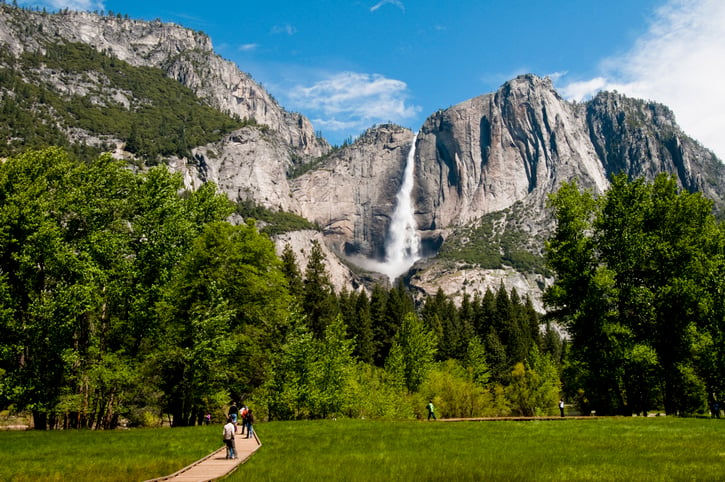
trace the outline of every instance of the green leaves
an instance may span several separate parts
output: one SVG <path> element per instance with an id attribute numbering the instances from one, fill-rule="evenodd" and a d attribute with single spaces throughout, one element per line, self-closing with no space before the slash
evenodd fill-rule
<path id="1" fill-rule="evenodd" d="M 0 356 L 0 365 L 15 382 L 13 403 L 51 414 L 63 407 L 68 423 L 91 426 L 116 423 L 119 408 L 125 405 L 129 378 L 108 376 L 114 371 L 124 373 L 144 355 L 143 345 L 157 343 L 156 303 L 177 264 L 206 223 L 222 219 L 232 211 L 229 202 L 210 185 L 185 198 L 180 196 L 182 179 L 161 167 L 136 176 L 121 163 L 105 155 L 89 163 L 75 163 L 62 149 L 52 148 L 41 151 L 31 151 L 0 164 L 0 285 L 5 296 L 0 297 L 4 341 Z"/>
<path id="2" fill-rule="evenodd" d="M 551 200 L 558 223 L 556 234 L 547 244 L 547 257 L 557 276 L 555 283 L 545 292 L 544 301 L 568 328 L 573 340 L 573 354 L 591 376 L 586 383 L 590 398 L 598 401 L 597 411 L 626 413 L 645 411 L 653 406 L 663 406 L 669 414 L 687 410 L 678 400 L 676 393 L 685 372 L 692 376 L 705 376 L 702 370 L 697 368 L 692 332 L 711 331 L 713 316 L 722 319 L 722 312 L 712 311 L 719 295 L 715 275 L 723 269 L 721 229 L 713 219 L 711 202 L 699 195 L 680 191 L 674 178 L 661 174 L 650 184 L 641 179 L 630 181 L 625 175 L 614 176 L 610 190 L 596 202 L 589 194 L 579 192 L 574 183 L 563 187 Z M 664 394 L 650 387 L 664 385 Z"/>

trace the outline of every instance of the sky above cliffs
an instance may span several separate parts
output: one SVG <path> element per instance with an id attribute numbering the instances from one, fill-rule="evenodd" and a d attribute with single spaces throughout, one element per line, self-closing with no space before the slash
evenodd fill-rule
<path id="1" fill-rule="evenodd" d="M 72 0 L 18 1 L 19 5 L 57 10 L 63 8 L 120 13 L 136 19 L 169 21 L 210 35 L 216 52 L 262 83 L 285 109 L 302 112 L 333 145 L 355 137 L 372 125 L 390 121 L 417 130 L 429 114 L 476 96 L 495 91 L 502 83 L 526 72 L 551 77 L 562 96 L 570 100 L 585 100 L 601 89 L 615 90 L 630 96 L 664 103 L 673 109 L 681 128 L 725 159 L 725 37 L 725 2 L 721 0 L 565 0 L 542 2 L 531 0 L 458 0 L 451 2 L 424 0 L 287 0 L 194 2 L 183 0 Z"/>

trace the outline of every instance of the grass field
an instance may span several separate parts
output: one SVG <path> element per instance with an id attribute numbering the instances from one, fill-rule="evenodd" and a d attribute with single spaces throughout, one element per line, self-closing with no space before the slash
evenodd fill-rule
<path id="1" fill-rule="evenodd" d="M 140 481 L 172 473 L 196 460 L 200 459 L 221 446 L 221 426 L 166 429 L 146 429 L 103 431 L 75 430 L 59 431 L 16 431 L 0 432 L 0 481 Z"/>
<path id="2" fill-rule="evenodd" d="M 261 423 L 255 426 L 263 445 L 246 464 L 230 476 L 228 480 L 260 481 L 333 480 L 357 481 L 496 480 L 725 480 L 725 420 L 659 417 L 655 418 L 609 418 L 582 420 L 466 422 L 393 422 L 353 420 Z M 52 480 L 95 481 L 138 481 L 171 473 L 219 447 L 221 426 L 208 427 L 111 431 L 0 432 L 0 481 Z"/>
<path id="3" fill-rule="evenodd" d="M 462 481 L 471 480 L 725 480 L 725 420 L 661 418 L 613 418 L 584 420 L 465 422 L 443 423 L 356 421 L 330 421 L 262 424 L 257 430 L 264 446 L 228 480 L 275 480 L 415 481 L 438 480 Z"/>

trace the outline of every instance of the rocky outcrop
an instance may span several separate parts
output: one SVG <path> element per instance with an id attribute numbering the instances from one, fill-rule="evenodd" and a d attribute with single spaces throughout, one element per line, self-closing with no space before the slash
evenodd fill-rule
<path id="1" fill-rule="evenodd" d="M 233 63 L 223 59 L 214 52 L 211 40 L 206 34 L 169 23 L 140 21 L 116 16 L 103 16 L 86 12 L 65 11 L 55 14 L 21 9 L 4 4 L 0 6 L 0 44 L 5 45 L 15 56 L 27 51 L 43 52 L 48 42 L 80 42 L 136 66 L 154 67 L 164 70 L 167 74 L 195 92 L 197 96 L 221 111 L 267 125 L 294 149 L 297 157 L 306 158 L 321 156 L 331 150 L 327 142 L 316 137 L 311 123 L 302 115 L 285 111 L 262 87 Z"/>
<path id="2" fill-rule="evenodd" d="M 543 252 L 543 241 L 554 228 L 553 219 L 547 214 L 546 198 L 564 183 L 575 179 L 580 186 L 601 194 L 608 186 L 610 175 L 622 172 L 651 180 L 660 173 L 672 173 L 684 189 L 702 192 L 714 201 L 716 208 L 722 209 L 725 168 L 713 153 L 699 145 L 680 130 L 671 111 L 663 105 L 628 98 L 616 93 L 602 93 L 589 102 L 581 104 L 567 102 L 559 96 L 548 79 L 525 75 L 507 82 L 496 92 L 475 98 L 434 114 L 426 120 L 419 134 L 416 161 L 416 214 L 420 230 L 450 235 L 455 226 L 475 225 L 480 217 L 488 213 L 509 211 L 506 229 L 514 228 L 526 249 L 539 257 Z M 419 264 L 409 282 L 426 293 L 436 285 L 451 295 L 498 287 L 500 283 L 530 295 L 535 305 L 540 307 L 540 293 L 548 282 L 543 275 L 504 269 L 486 269 L 430 259 Z"/>
<path id="3" fill-rule="evenodd" d="M 541 207 L 546 196 L 562 182 L 578 177 L 585 186 L 600 192 L 607 187 L 606 174 L 583 127 L 583 119 L 575 106 L 563 100 L 553 88 L 549 80 L 531 76 L 523 76 L 507 83 L 497 92 L 475 98 L 434 114 L 426 120 L 419 134 L 416 169 L 416 196 L 417 216 L 420 229 L 438 229 L 467 223 L 485 214 L 504 209 L 525 198 L 534 198 Z"/>
<path id="4" fill-rule="evenodd" d="M 509 292 L 514 289 L 520 296 L 529 297 L 535 310 L 541 313 L 545 312 L 541 295 L 543 287 L 552 281 L 539 274 L 519 272 L 510 267 L 504 267 L 497 269 L 483 269 L 464 263 L 443 263 L 431 260 L 420 263 L 418 267 L 414 269 L 408 282 L 417 292 L 427 295 L 435 295 L 439 288 L 452 300 L 456 303 L 460 303 L 466 293 L 472 299 L 476 296 L 483 296 L 488 288 L 494 292 L 502 286 Z"/>
<path id="5" fill-rule="evenodd" d="M 579 107 L 585 114 L 587 131 L 598 157 L 608 176 L 622 172 L 633 178 L 642 177 L 652 179 L 659 173 L 666 172 L 675 175 L 683 188 L 691 192 L 700 192 L 714 201 L 718 211 L 722 211 L 725 200 L 722 188 L 725 183 L 725 175 L 722 164 L 715 155 L 682 132 L 676 122 L 673 112 L 665 105 L 633 99 L 611 92 L 601 92 L 594 99 Z"/>
<path id="6" fill-rule="evenodd" d="M 327 245 L 340 255 L 361 255 L 382 259 L 385 239 L 397 192 L 400 186 L 407 155 L 412 146 L 413 133 L 409 130 L 393 125 L 382 125 L 368 130 L 356 142 L 333 153 L 317 168 L 291 180 L 292 195 L 299 204 L 301 215 L 323 226 Z"/>
<path id="7" fill-rule="evenodd" d="M 232 201 L 247 200 L 254 200 L 257 204 L 275 211 L 284 211 L 298 213 L 300 209 L 290 190 L 287 180 L 287 172 L 292 164 L 290 148 L 276 136 L 270 134 L 267 129 L 256 127 L 245 127 L 229 134 L 218 142 L 193 149 L 191 159 L 170 159 L 170 167 L 184 174 L 185 184 L 194 189 L 206 182 L 214 182 Z"/>
<path id="8" fill-rule="evenodd" d="M 434 114 L 426 120 L 419 134 L 416 161 L 417 186 L 415 192 L 419 229 L 439 229 L 467 223 L 485 214 L 501 210 L 523 201 L 537 210 L 543 209 L 547 196 L 564 182 L 576 179 L 581 186 L 599 194 L 608 187 L 610 175 L 621 172 L 651 180 L 659 173 L 668 172 L 676 175 L 680 184 L 690 191 L 701 191 L 718 202 L 722 203 L 722 192 L 712 187 L 725 185 L 722 166 L 713 154 L 685 135 L 677 126 L 671 111 L 662 105 L 627 98 L 615 93 L 602 93 L 588 103 L 576 104 L 563 100 L 554 89 L 549 79 L 526 74 L 506 83 L 496 92 L 475 98 Z"/>
<path id="9" fill-rule="evenodd" d="M 317 241 L 321 248 L 324 258 L 325 270 L 337 293 L 344 289 L 350 291 L 359 289 L 360 285 L 356 277 L 344 263 L 333 253 L 329 249 L 326 245 L 323 234 L 317 231 L 306 230 L 287 233 L 275 236 L 274 240 L 276 248 L 277 255 L 281 256 L 286 246 L 289 245 L 293 252 L 300 272 L 303 274 L 309 261 L 313 241 Z"/>

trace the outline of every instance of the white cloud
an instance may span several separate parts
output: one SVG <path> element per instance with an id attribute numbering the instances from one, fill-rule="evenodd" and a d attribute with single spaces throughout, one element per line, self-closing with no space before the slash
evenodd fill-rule
<path id="1" fill-rule="evenodd" d="M 294 35 L 297 31 L 295 27 L 289 24 L 285 24 L 283 25 L 276 25 L 271 28 L 271 33 L 276 34 L 285 34 L 290 36 Z"/>
<path id="2" fill-rule="evenodd" d="M 370 12 L 374 12 L 381 8 L 382 6 L 387 5 L 392 5 L 398 7 L 401 11 L 405 12 L 405 7 L 403 3 L 399 0 L 382 0 L 376 4 L 372 7 L 370 8 Z"/>
<path id="3" fill-rule="evenodd" d="M 292 107 L 303 110 L 311 117 L 319 117 L 314 120 L 315 124 L 331 130 L 339 130 L 356 128 L 361 129 L 377 123 L 390 121 L 400 123 L 413 119 L 422 109 L 418 106 L 407 104 L 408 93 L 406 83 L 377 74 L 370 74 L 350 72 L 342 72 L 333 75 L 310 86 L 296 86 L 289 93 L 289 100 Z"/>
<path id="4" fill-rule="evenodd" d="M 568 99 L 580 101 L 587 99 L 601 90 L 609 88 L 609 84 L 606 78 L 602 77 L 597 77 L 592 79 L 583 81 L 572 82 L 558 89 L 563 96 Z M 560 79 L 551 79 L 555 82 Z"/>
<path id="5" fill-rule="evenodd" d="M 562 94 L 573 99 L 583 99 L 599 90 L 617 90 L 629 96 L 661 102 L 673 109 L 679 125 L 685 132 L 716 152 L 725 161 L 725 90 L 722 86 L 725 78 L 725 3 L 721 0 L 670 0 L 656 11 L 648 32 L 636 42 L 630 51 L 623 56 L 607 59 L 601 64 L 602 76 L 588 81 L 572 83 L 561 88 Z"/>
<path id="6" fill-rule="evenodd" d="M 103 1 L 93 0 L 47 0 L 43 1 L 22 1 L 18 2 L 19 6 L 45 8 L 51 11 L 54 11 L 66 9 L 77 11 L 100 11 L 105 10 L 105 5 Z"/>
<path id="7" fill-rule="evenodd" d="M 259 46 L 258 44 L 254 43 L 249 43 L 247 44 L 243 44 L 238 47 L 239 52 L 240 51 L 252 51 L 256 50 Z"/>

